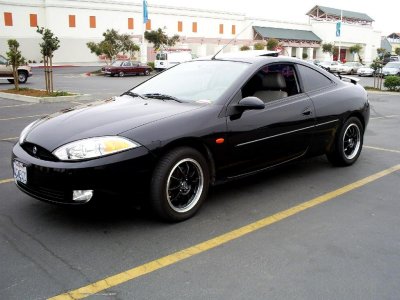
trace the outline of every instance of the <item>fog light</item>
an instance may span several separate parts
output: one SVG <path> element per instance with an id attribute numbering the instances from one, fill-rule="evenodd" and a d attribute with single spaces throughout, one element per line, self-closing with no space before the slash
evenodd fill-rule
<path id="1" fill-rule="evenodd" d="M 73 201 L 83 203 L 90 201 L 93 196 L 93 190 L 74 190 L 73 193 Z"/>

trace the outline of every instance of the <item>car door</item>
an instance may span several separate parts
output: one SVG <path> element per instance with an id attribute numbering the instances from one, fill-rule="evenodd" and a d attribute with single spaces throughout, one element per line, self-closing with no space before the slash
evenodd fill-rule
<path id="1" fill-rule="evenodd" d="M 126 74 L 132 74 L 132 68 L 131 63 L 130 61 L 126 61 L 122 63 L 123 72 Z"/>
<path id="2" fill-rule="evenodd" d="M 2 56 L 0 56 L 0 77 L 12 77 L 12 66 L 8 64 L 8 63 L 7 59 Z"/>
<path id="3" fill-rule="evenodd" d="M 229 163 L 226 171 L 229 177 L 238 176 L 296 159 L 304 155 L 310 145 L 315 123 L 314 116 L 314 107 L 309 97 L 301 91 L 296 70 L 293 64 L 276 64 L 263 66 L 243 87 L 239 93 L 238 99 L 248 96 L 263 95 L 254 90 L 262 88 L 263 82 L 269 73 L 280 73 L 279 77 L 283 77 L 285 81 L 280 92 L 284 92 L 281 97 L 270 99 L 262 99 L 265 103 L 265 108 L 260 110 L 246 110 L 238 114 L 232 114 L 227 117 L 227 123 L 229 146 Z M 235 106 L 235 100 L 231 105 Z"/>

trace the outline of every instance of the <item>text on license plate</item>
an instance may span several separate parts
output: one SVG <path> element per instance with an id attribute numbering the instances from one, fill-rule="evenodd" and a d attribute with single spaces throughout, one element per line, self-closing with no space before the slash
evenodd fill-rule
<path id="1" fill-rule="evenodd" d="M 14 175 L 15 180 L 25 184 L 27 183 L 27 170 L 26 165 L 18 161 L 14 161 L 13 163 Z"/>

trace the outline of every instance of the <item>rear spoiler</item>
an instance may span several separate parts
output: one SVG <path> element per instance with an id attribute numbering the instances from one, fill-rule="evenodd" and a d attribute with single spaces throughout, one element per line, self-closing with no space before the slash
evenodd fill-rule
<path id="1" fill-rule="evenodd" d="M 351 81 L 350 82 L 356 85 L 360 79 L 347 76 L 340 76 L 342 75 L 338 76 L 342 79 L 346 79 Z"/>

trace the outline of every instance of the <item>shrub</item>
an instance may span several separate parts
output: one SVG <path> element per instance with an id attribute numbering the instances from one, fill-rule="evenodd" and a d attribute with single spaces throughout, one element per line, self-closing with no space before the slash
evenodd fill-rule
<path id="1" fill-rule="evenodd" d="M 153 69 L 154 71 L 155 63 L 153 62 L 147 62 L 147 65 Z"/>
<path id="2" fill-rule="evenodd" d="M 303 53 L 302 56 L 303 59 L 307 59 L 308 58 L 308 54 L 307 53 Z"/>
<path id="3" fill-rule="evenodd" d="M 265 48 L 265 44 L 260 42 L 256 43 L 254 45 L 254 50 L 264 50 Z"/>
<path id="4" fill-rule="evenodd" d="M 387 76 L 385 79 L 384 86 L 390 90 L 391 91 L 400 91 L 400 77 L 398 76 Z"/>
<path id="5" fill-rule="evenodd" d="M 240 51 L 245 51 L 250 50 L 250 47 L 246 45 L 245 45 L 241 47 L 240 46 Z"/>

